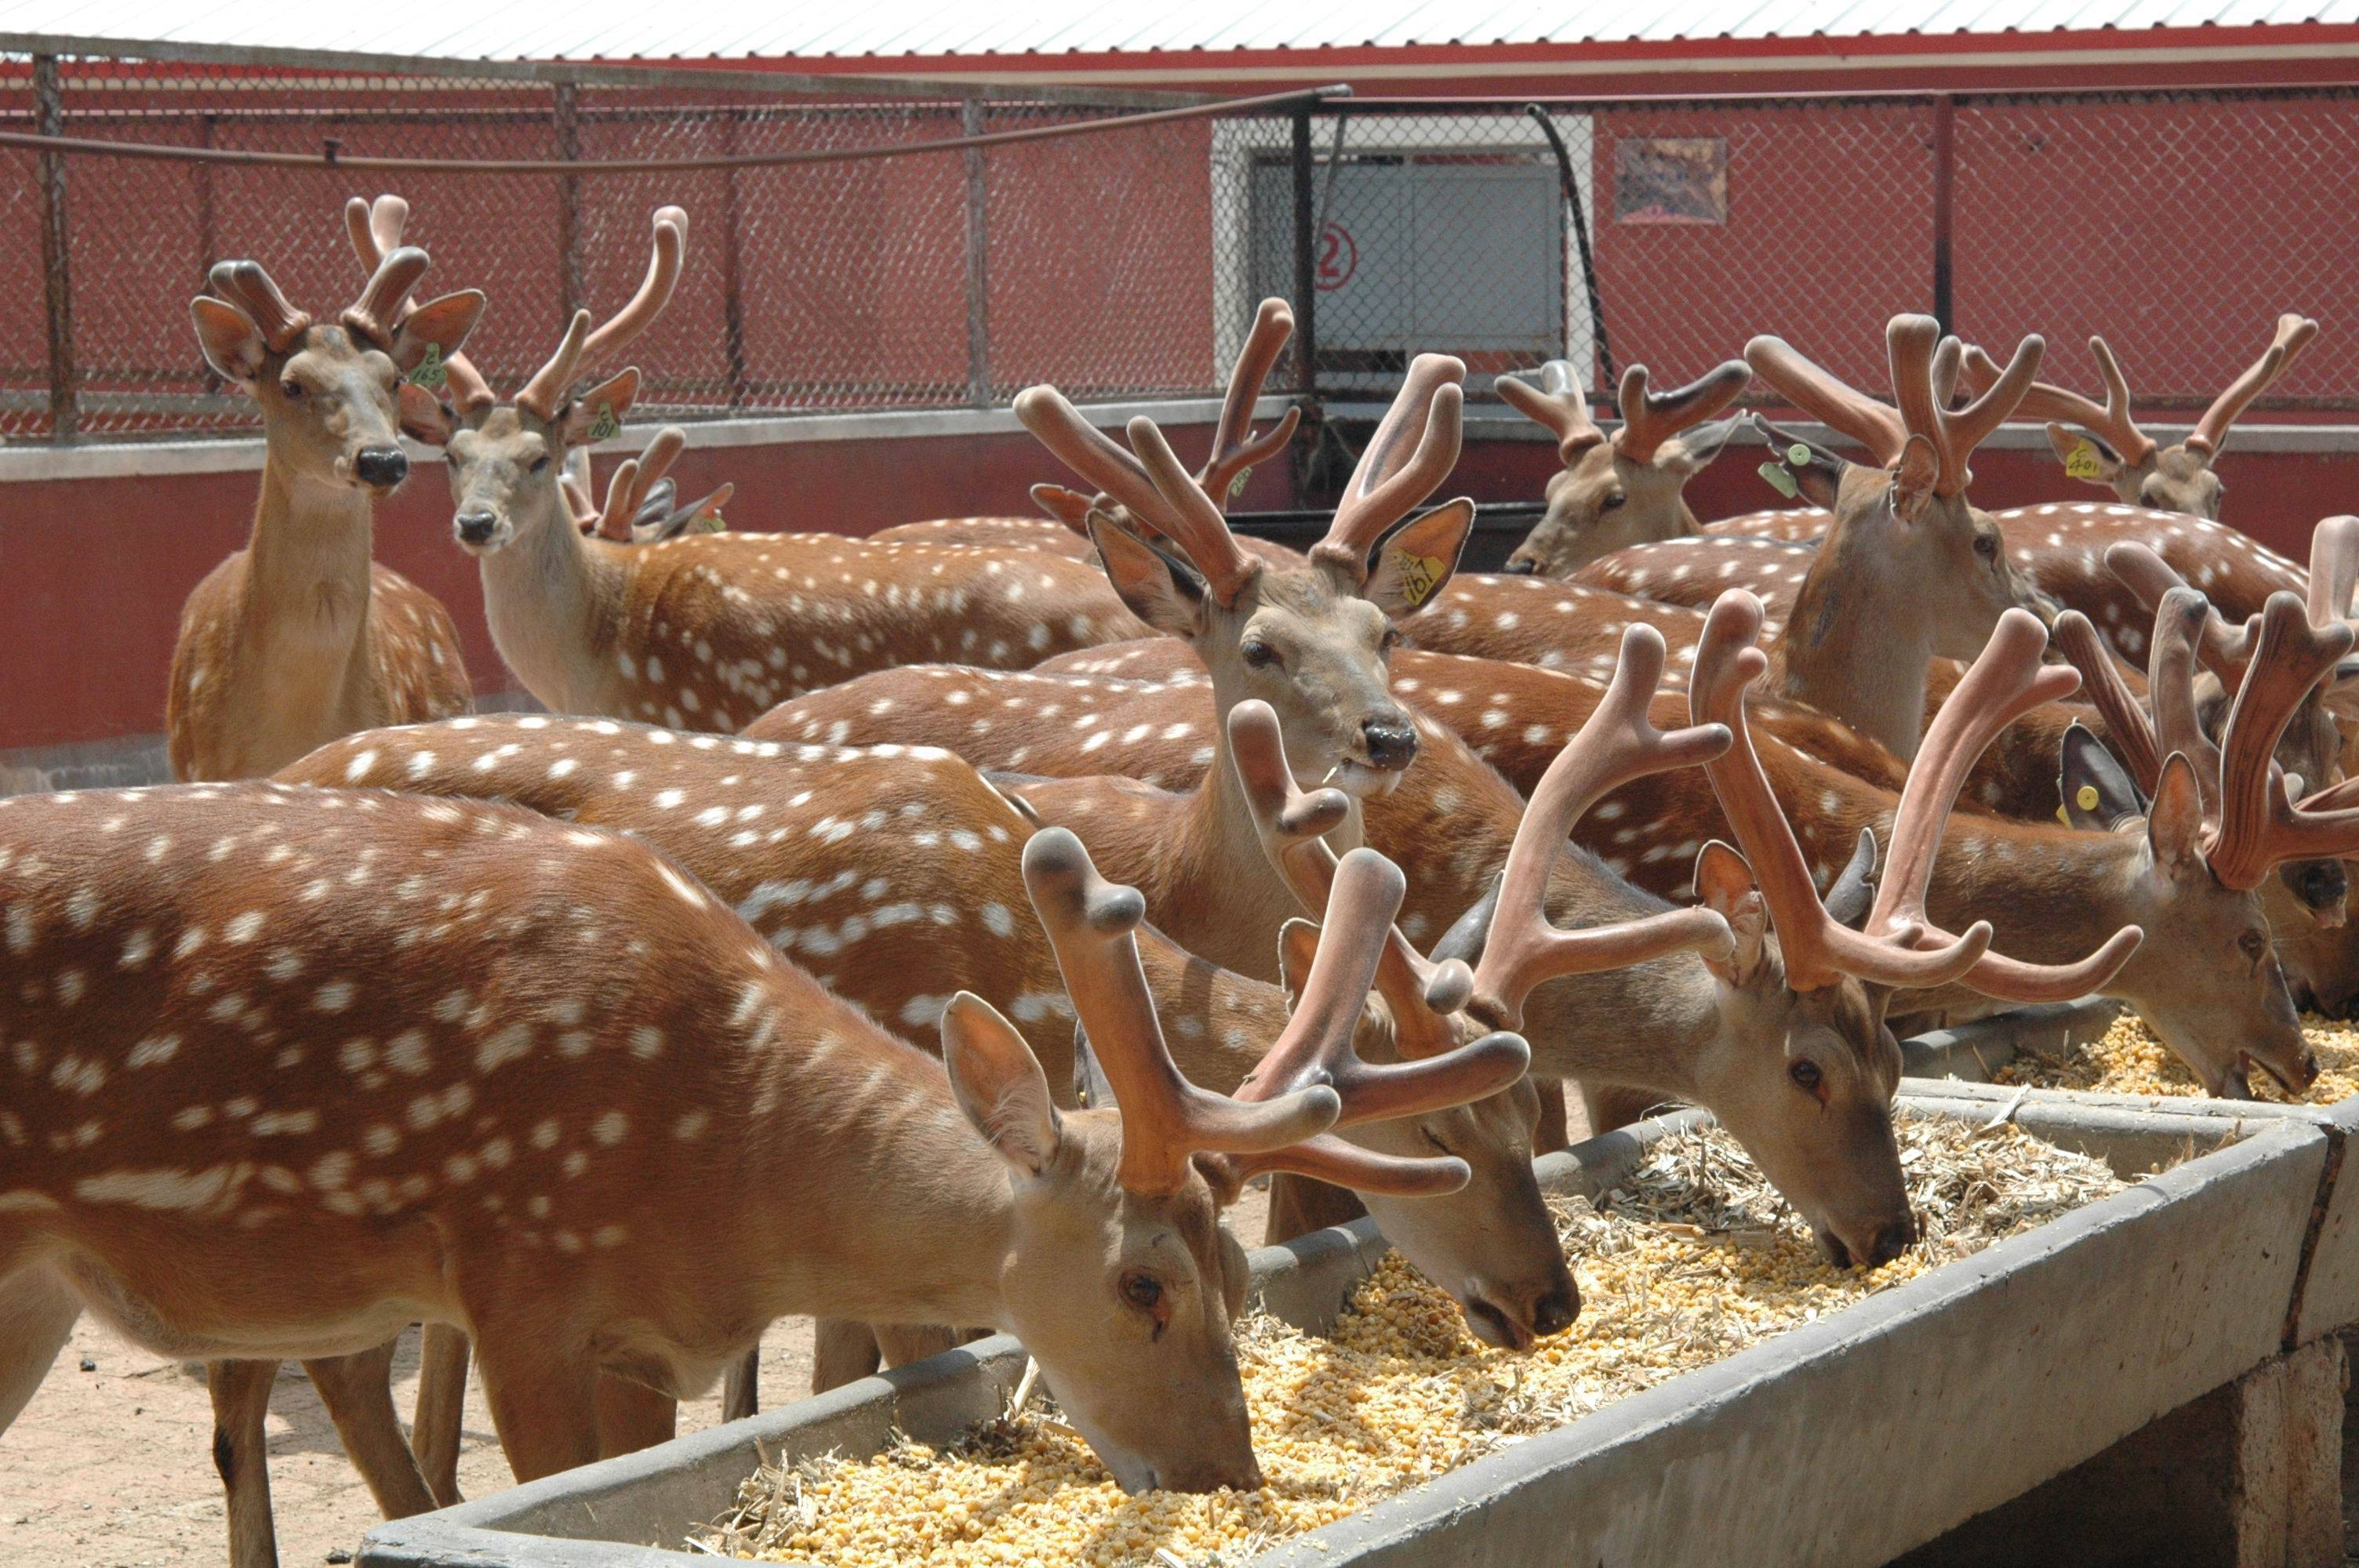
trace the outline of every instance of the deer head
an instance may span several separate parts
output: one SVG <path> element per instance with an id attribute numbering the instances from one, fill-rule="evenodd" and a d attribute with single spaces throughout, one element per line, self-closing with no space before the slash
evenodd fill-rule
<path id="1" fill-rule="evenodd" d="M 1562 469 L 1548 481 L 1546 514 L 1506 559 L 1507 572 L 1567 577 L 1591 561 L 1631 545 L 1695 533 L 1698 525 L 1682 497 L 1684 483 L 1712 463 L 1734 428 L 1736 420 L 1717 417 L 1742 395 L 1753 373 L 1745 361 L 1726 362 L 1690 385 L 1662 393 L 1649 391 L 1647 368 L 1634 364 L 1623 373 L 1619 400 L 1625 424 L 1610 439 L 1594 423 L 1572 364 L 1559 359 L 1542 366 L 1538 387 L 1512 376 L 1498 377 L 1494 387 L 1502 399 L 1556 437 Z"/>
<path id="2" fill-rule="evenodd" d="M 270 462 L 290 479 L 382 495 L 403 481 L 408 466 L 397 437 L 406 427 L 400 394 L 405 379 L 431 358 L 438 362 L 455 355 L 481 316 L 485 301 L 481 291 L 462 291 L 414 307 L 407 297 L 429 265 L 425 251 L 396 248 L 374 268 L 359 296 L 329 324 L 294 308 L 258 262 L 222 261 L 210 271 L 210 292 L 190 301 L 198 341 L 210 368 L 253 398 L 262 411 Z"/>
<path id="3" fill-rule="evenodd" d="M 2051 447 L 2070 476 L 2111 490 L 2123 503 L 2217 520 L 2225 489 L 2212 467 L 2234 423 L 2251 404 L 2291 366 L 2320 330 L 2317 321 L 2289 313 L 2279 316 L 2269 349 L 2212 403 L 2184 442 L 2164 449 L 2143 432 L 2131 416 L 2131 393 L 2117 360 L 2103 337 L 2091 337 L 2090 345 L 2106 390 L 2104 404 L 2050 384 L 2035 383 L 2019 404 L 2023 413 L 2044 420 Z M 1987 384 L 1997 370 L 1979 349 L 1968 351 L 1965 373 L 1970 384 Z"/>
<path id="4" fill-rule="evenodd" d="M 575 384 L 647 329 L 668 302 L 681 268 L 688 219 L 679 208 L 667 206 L 654 213 L 651 260 L 639 289 L 620 311 L 592 331 L 589 311 L 577 311 L 554 353 L 508 404 L 502 405 L 471 371 L 451 376 L 448 399 L 411 398 L 417 411 L 411 434 L 445 448 L 454 500 L 454 533 L 461 548 L 479 557 L 492 555 L 520 540 L 572 535 L 578 528 L 560 483 L 568 450 L 613 433 L 636 396 L 640 378 L 636 367 L 627 367 L 577 394 Z"/>
<path id="5" fill-rule="evenodd" d="M 1362 456 L 1327 534 L 1301 568 L 1278 568 L 1247 555 L 1229 530 L 1212 491 L 1184 470 L 1157 427 L 1145 417 L 1130 421 L 1128 451 L 1096 430 L 1053 387 L 1031 387 L 1015 401 L 1019 418 L 1060 459 L 1178 547 L 1171 554 L 1110 524 L 1092 526 L 1104 570 L 1125 605 L 1156 630 L 1189 642 L 1211 672 L 1220 712 L 1250 697 L 1267 702 L 1279 715 L 1295 775 L 1308 783 L 1333 782 L 1355 795 L 1389 790 L 1417 753 L 1416 727 L 1387 690 L 1386 659 L 1399 623 L 1430 602 L 1453 571 L 1472 523 L 1473 503 L 1460 499 L 1403 522 L 1454 466 L 1460 442 L 1462 363 L 1447 356 L 1421 355 L 1412 363 L 1401 391 Z M 1286 312 L 1264 307 L 1265 336 L 1291 330 Z"/>

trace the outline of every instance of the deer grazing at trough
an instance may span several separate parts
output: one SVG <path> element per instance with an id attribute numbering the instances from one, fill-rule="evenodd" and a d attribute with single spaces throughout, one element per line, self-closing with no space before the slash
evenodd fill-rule
<path id="1" fill-rule="evenodd" d="M 222 780 L 265 774 L 332 738 L 360 729 L 445 717 L 467 710 L 473 693 L 451 617 L 432 597 L 372 558 L 372 506 L 407 477 L 399 386 L 425 362 L 454 355 L 484 311 L 484 295 L 469 290 L 413 306 L 407 297 L 429 265 L 423 250 L 394 249 L 334 321 L 319 321 L 292 305 L 256 261 L 221 262 L 190 310 L 209 368 L 253 399 L 262 414 L 266 449 L 250 542 L 221 562 L 191 591 L 183 611 L 168 687 L 166 723 L 169 765 L 180 780 Z"/>
<path id="2" fill-rule="evenodd" d="M 1498 376 L 1494 388 L 1504 401 L 1556 437 L 1562 469 L 1547 482 L 1545 514 L 1507 558 L 1506 571 L 1562 578 L 1600 557 L 1631 545 L 1697 534 L 1700 525 L 1682 495 L 1685 482 L 1711 464 L 1735 428 L 1736 419 L 1718 417 L 1745 391 L 1752 370 L 1743 361 L 1729 361 L 1690 385 L 1659 394 L 1649 390 L 1647 368 L 1634 364 L 1622 373 L 1618 401 L 1625 425 L 1609 438 L 1593 421 L 1574 365 L 1558 359 L 1542 366 L 1538 387 L 1513 376 Z"/>
<path id="3" fill-rule="evenodd" d="M 419 1313 L 473 1335 L 510 1466 L 527 1479 L 661 1437 L 677 1395 L 700 1388 L 783 1313 L 996 1325 L 1019 1335 L 1050 1376 L 1069 1414 L 1126 1487 L 1257 1485 L 1229 1332 L 1245 1276 L 1192 1155 L 1239 1155 L 1264 1168 L 1337 1169 L 1315 1140 L 1337 1119 L 1349 1049 L 1398 878 L 1368 857 L 1329 919 L 1298 1011 L 1271 1052 L 1305 1087 L 1248 1103 L 1195 1089 L 1170 1065 L 1134 953 L 1139 899 L 1098 879 L 1076 839 L 1051 831 L 1026 845 L 1026 881 L 1121 1108 L 1060 1115 L 1021 1035 L 974 997 L 944 1005 L 940 1062 L 902 1044 L 814 983 L 665 859 L 629 839 L 504 806 L 247 784 L 0 802 L 0 895 L 10 935 L 0 967 L 26 1028 L 0 1131 L 0 1273 L 21 1331 L 0 1344 L 9 1390 L 48 1366 L 81 1309 L 161 1355 L 247 1359 L 345 1355 L 382 1344 Z"/>
<path id="4" fill-rule="evenodd" d="M 968 764 L 945 751 L 890 744 L 861 749 L 689 735 L 614 722 L 528 717 L 467 719 L 347 738 L 280 773 L 281 781 L 332 787 L 380 784 L 412 793 L 497 799 L 582 824 L 626 832 L 674 859 L 831 991 L 903 1030 L 930 1031 L 951 993 L 978 994 L 1013 1022 L 1043 1065 L 1060 1104 L 1074 1104 L 1073 1011 L 1044 933 L 1008 907 L 1034 820 Z M 1530 1174 L 1529 1119 L 1454 1100 L 1397 1127 L 1375 1122 L 1353 1135 L 1397 1156 L 1449 1147 L 1473 1167 L 1469 1184 L 1454 1195 L 1376 1206 L 1388 1234 L 1421 1269 L 1468 1303 L 1471 1323 L 1505 1322 L 1524 1340 L 1570 1321 L 1571 1285 Z M 1135 934 L 1143 972 L 1180 1067 L 1191 1080 L 1225 1092 L 1244 1082 L 1288 1020 L 1278 988 L 1223 969 L 1185 950 L 1150 925 Z M 1467 1060 L 1490 1060 L 1500 1094 L 1522 1077 L 1522 1055 L 1425 1011 L 1423 986 L 1402 985 L 1393 957 L 1402 939 L 1393 933 L 1375 987 L 1389 1011 L 1372 1011 L 1357 1047 L 1372 1062 L 1407 1061 L 1456 1073 Z"/>

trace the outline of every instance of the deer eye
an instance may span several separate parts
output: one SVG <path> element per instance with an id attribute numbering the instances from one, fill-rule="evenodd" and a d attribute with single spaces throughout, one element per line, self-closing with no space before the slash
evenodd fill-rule
<path id="1" fill-rule="evenodd" d="M 299 381 L 290 377 L 282 379 L 279 384 L 282 395 L 290 400 L 299 400 L 305 395 L 305 388 Z"/>
<path id="2" fill-rule="evenodd" d="M 1275 649 L 1260 639 L 1245 641 L 1240 650 L 1243 660 L 1248 667 L 1258 669 L 1269 667 L 1278 662 L 1278 656 Z"/>
<path id="3" fill-rule="evenodd" d="M 1621 492 L 1609 492 L 1602 499 L 1601 511 L 1610 511 L 1617 509 L 1625 504 L 1626 495 Z"/>
<path id="4" fill-rule="evenodd" d="M 2238 937 L 2238 948 L 2249 959 L 2257 964 L 2264 957 L 2268 946 L 2268 939 L 2264 933 L 2256 929 L 2248 929 Z"/>
<path id="5" fill-rule="evenodd" d="M 1790 1065 L 1788 1070 L 1789 1076 L 1799 1088 L 1814 1096 L 1819 1093 L 1822 1083 L 1822 1072 L 1814 1063 L 1806 1058 L 1797 1060 Z"/>
<path id="6" fill-rule="evenodd" d="M 533 461 L 529 469 L 530 472 L 536 474 L 542 472 L 548 468 L 549 460 L 548 454 L 544 453 Z"/>
<path id="7" fill-rule="evenodd" d="M 1977 554 L 1986 558 L 1995 558 L 1998 553 L 1999 540 L 1995 535 L 1984 534 L 1976 535 L 1973 546 Z"/>
<path id="8" fill-rule="evenodd" d="M 1122 1277 L 1120 1288 L 1125 1301 L 1141 1310 L 1153 1311 L 1160 1302 L 1162 1292 L 1159 1282 L 1151 1276 L 1138 1272 L 1129 1272 Z"/>

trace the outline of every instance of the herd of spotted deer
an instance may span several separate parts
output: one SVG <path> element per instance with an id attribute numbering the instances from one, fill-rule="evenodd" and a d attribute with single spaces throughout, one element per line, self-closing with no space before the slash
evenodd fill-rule
<path id="1" fill-rule="evenodd" d="M 1530 1166 L 1564 1127 L 1541 1089 L 1573 1080 L 1596 1128 L 1669 1098 L 1714 1112 L 1843 1263 L 1876 1264 L 1914 1238 L 1890 1118 L 1902 1065 L 1891 1022 L 2101 992 L 2127 1003 L 2216 1093 L 2244 1093 L 2254 1065 L 2297 1089 L 2315 1076 L 2295 1007 L 2359 992 L 2342 856 L 2359 853 L 2359 786 L 2343 782 L 2359 517 L 2321 524 L 2308 573 L 2220 525 L 2215 457 L 2233 422 L 2317 331 L 2297 316 L 2177 447 L 2146 437 L 2103 341 L 2104 404 L 2039 382 L 2037 338 L 2002 366 L 1915 315 L 1889 322 L 1890 405 L 1846 386 L 1775 337 L 1672 393 L 1629 371 L 1609 436 L 1562 361 L 1497 392 L 1559 441 L 1546 517 L 1496 577 L 1456 571 L 1473 505 L 1423 507 L 1458 460 L 1464 365 L 1420 355 L 1307 555 L 1231 533 L 1223 505 L 1295 427 L 1252 428 L 1291 315 L 1265 302 L 1236 364 L 1208 460 L 1192 473 L 1148 419 L 1112 440 L 1049 386 L 1016 398 L 1020 420 L 1086 487 L 1035 490 L 1051 519 L 964 517 L 871 535 L 704 530 L 720 500 L 676 503 L 668 428 L 594 500 L 568 463 L 629 411 L 639 373 L 612 363 L 666 305 L 686 254 L 686 215 L 659 209 L 646 281 L 611 320 L 577 314 L 547 363 L 504 402 L 462 353 L 484 296 L 411 297 L 429 264 L 391 196 L 344 213 L 367 282 L 333 320 L 299 311 L 253 261 L 222 263 L 191 310 L 207 363 L 260 406 L 267 451 L 251 540 L 190 595 L 167 692 L 171 785 L 0 801 L 0 1425 L 23 1409 L 85 1309 L 158 1353 L 207 1361 L 238 1568 L 274 1561 L 262 1420 L 277 1359 L 299 1357 L 388 1515 L 454 1500 L 459 1403 L 472 1346 L 515 1475 L 530 1478 L 667 1436 L 678 1398 L 727 1377 L 733 1411 L 752 1408 L 748 1347 L 781 1314 L 818 1316 L 823 1387 L 987 1325 L 1019 1336 L 1077 1427 L 1126 1487 L 1257 1484 L 1231 1335 L 1247 1273 L 1218 1210 L 1266 1173 L 1279 1235 L 1327 1222 L 1356 1199 L 1488 1342 L 1518 1346 L 1571 1323 L 1579 1298 Z M 479 716 L 448 613 L 371 556 L 371 507 L 407 473 L 397 433 L 440 448 L 499 654 L 549 714 Z M 1754 380 L 1864 450 L 1854 460 L 1762 424 L 1798 507 L 1701 524 L 1681 499 Z M 2119 499 L 1985 514 L 1967 500 L 1973 449 L 2011 415 L 2042 416 L 2069 470 Z M 390 1342 L 422 1320 L 428 1366 L 410 1437 L 389 1399 Z"/>

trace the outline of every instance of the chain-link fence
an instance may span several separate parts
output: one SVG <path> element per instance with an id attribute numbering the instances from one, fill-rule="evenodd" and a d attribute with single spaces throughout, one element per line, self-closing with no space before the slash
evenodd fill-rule
<path id="1" fill-rule="evenodd" d="M 1643 361 L 1661 385 L 1690 378 L 1773 330 L 1864 388 L 1883 386 L 1882 322 L 1896 310 L 1929 310 L 2002 355 L 2026 331 L 2049 337 L 2050 377 L 2094 389 L 2087 336 L 2102 332 L 2125 362 L 2142 409 L 2200 408 L 2260 351 L 2280 310 L 2319 316 L 2331 329 L 2260 405 L 2265 409 L 2359 409 L 2359 92 L 2307 91 L 1495 104 L 1456 103 L 1312 104 L 1100 128 L 1059 139 L 782 166 L 658 172 L 362 172 L 0 148 L 0 267 L 47 287 L 0 290 L 0 438 L 36 439 L 247 431 L 253 410 L 204 373 L 184 308 L 215 259 L 252 255 L 315 314 L 342 303 L 360 282 L 340 223 L 345 197 L 394 189 L 414 204 L 411 235 L 435 256 L 427 287 L 484 287 L 493 307 L 469 350 L 496 385 L 514 386 L 547 354 L 572 308 L 615 308 L 644 268 L 651 209 L 677 201 L 692 214 L 688 265 L 673 305 L 632 352 L 650 377 L 641 402 L 664 417 L 987 406 L 1043 379 L 1084 398 L 1210 393 L 1265 294 L 1295 300 L 1301 353 L 1279 368 L 1272 387 L 1347 403 L 1385 396 L 1414 352 L 1451 351 L 1485 373 L 1569 356 L 1608 403 L 1616 368 Z M 924 87 L 821 96 L 747 74 L 412 64 L 395 69 L 37 58 L 0 54 L 0 131 L 195 147 L 446 159 L 652 160 L 878 148 L 1106 118 L 1139 105 L 1041 92 L 960 98 Z"/>

